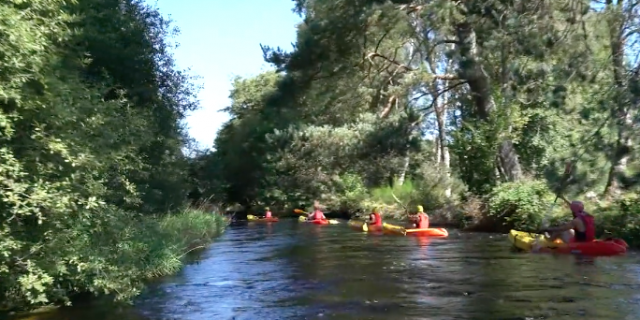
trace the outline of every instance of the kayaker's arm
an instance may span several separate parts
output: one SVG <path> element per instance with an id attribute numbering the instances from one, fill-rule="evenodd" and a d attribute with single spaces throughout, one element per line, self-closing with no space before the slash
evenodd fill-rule
<path id="1" fill-rule="evenodd" d="M 570 230 L 575 228 L 575 224 L 574 221 L 576 220 L 572 220 L 568 222 L 567 223 L 557 227 L 551 228 L 546 229 L 547 232 L 557 232 Z"/>

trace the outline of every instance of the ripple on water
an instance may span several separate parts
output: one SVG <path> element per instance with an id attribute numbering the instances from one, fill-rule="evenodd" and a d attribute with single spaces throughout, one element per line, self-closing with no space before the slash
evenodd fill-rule
<path id="1" fill-rule="evenodd" d="M 640 258 L 632 253 L 625 257 L 589 259 L 579 259 L 569 256 L 518 254 L 510 251 L 505 236 L 452 232 L 448 239 L 384 236 L 354 232 L 343 225 L 319 226 L 302 224 L 292 221 L 283 221 L 274 225 L 252 224 L 231 228 L 192 264 L 177 275 L 152 286 L 134 308 L 123 311 L 107 310 L 96 307 L 88 309 L 75 308 L 40 319 L 56 320 L 82 318 L 97 320 L 179 319 L 184 320 L 215 319 L 441 319 L 576 319 L 636 319 L 640 311 Z M 68 317 L 69 311 L 78 317 Z"/>

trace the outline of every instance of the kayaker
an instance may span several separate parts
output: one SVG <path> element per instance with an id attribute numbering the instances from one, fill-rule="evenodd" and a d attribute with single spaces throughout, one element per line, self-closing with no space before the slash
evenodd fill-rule
<path id="1" fill-rule="evenodd" d="M 307 219 L 308 221 L 321 220 L 326 220 L 326 218 L 323 213 L 320 209 L 320 206 L 318 202 L 316 201 L 314 204 L 313 209 L 314 207 L 314 211 L 308 215 Z"/>
<path id="2" fill-rule="evenodd" d="M 573 241 L 578 242 L 590 242 L 595 240 L 595 226 L 594 217 L 588 213 L 584 211 L 584 204 L 580 201 L 574 201 L 570 202 L 563 197 L 560 198 L 569 206 L 573 216 L 572 220 L 565 224 L 554 228 L 548 228 L 542 231 L 548 233 L 549 233 L 549 240 L 553 241 L 560 238 L 564 243 L 569 243 Z"/>
<path id="3" fill-rule="evenodd" d="M 410 216 L 410 220 L 412 223 L 414 228 L 419 229 L 425 229 L 429 228 L 429 219 L 428 215 L 424 212 L 423 207 L 420 205 L 417 206 L 417 211 L 416 215 L 412 216 Z"/>
<path id="4" fill-rule="evenodd" d="M 379 208 L 374 208 L 371 213 L 370 213 L 368 221 L 367 219 L 367 224 L 371 226 L 381 226 L 383 225 L 381 215 L 378 209 Z"/>
<path id="5" fill-rule="evenodd" d="M 272 212 L 271 212 L 269 207 L 265 207 L 265 218 L 272 218 Z"/>

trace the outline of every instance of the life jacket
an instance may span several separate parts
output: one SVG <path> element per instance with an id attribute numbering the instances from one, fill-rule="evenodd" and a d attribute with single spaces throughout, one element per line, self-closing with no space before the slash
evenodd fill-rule
<path id="1" fill-rule="evenodd" d="M 382 224 L 382 219 L 379 213 L 371 213 L 370 215 L 370 219 L 374 221 L 373 222 L 369 224 L 376 226 L 381 226 Z"/>
<path id="2" fill-rule="evenodd" d="M 429 228 L 429 216 L 424 213 L 418 213 L 417 218 L 417 228 L 420 229 L 425 229 Z"/>
<path id="3" fill-rule="evenodd" d="M 265 218 L 271 218 L 272 216 L 272 212 L 270 211 L 266 211 L 265 214 Z"/>
<path id="4" fill-rule="evenodd" d="M 582 212 L 575 215 L 583 222 L 585 229 L 583 232 L 575 230 L 575 240 L 578 242 L 590 242 L 595 240 L 595 220 L 593 216 L 585 212 Z"/>
<path id="5" fill-rule="evenodd" d="M 325 218 L 323 212 L 319 210 L 315 210 L 313 213 L 311 221 L 312 220 L 324 220 Z"/>

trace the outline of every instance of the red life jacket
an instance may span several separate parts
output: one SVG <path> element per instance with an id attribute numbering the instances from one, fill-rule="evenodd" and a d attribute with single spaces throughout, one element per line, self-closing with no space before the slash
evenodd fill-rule
<path id="1" fill-rule="evenodd" d="M 580 232 L 575 230 L 576 235 L 579 233 L 585 233 L 581 240 L 583 241 L 590 242 L 595 240 L 595 221 L 593 216 L 585 212 L 581 212 L 583 213 L 576 214 L 576 217 L 580 219 L 583 223 L 585 227 L 585 232 Z M 576 236 L 576 240 L 580 240 L 580 236 Z"/>
<path id="2" fill-rule="evenodd" d="M 425 229 L 429 228 L 429 217 L 424 213 L 418 213 L 417 218 L 417 228 L 420 229 Z"/>
<path id="3" fill-rule="evenodd" d="M 315 210 L 312 216 L 312 219 L 310 220 L 324 220 L 325 218 L 323 212 L 319 210 Z"/>
<path id="4" fill-rule="evenodd" d="M 270 211 L 266 211 L 265 214 L 265 218 L 271 218 L 272 216 L 272 212 Z"/>
<path id="5" fill-rule="evenodd" d="M 374 221 L 370 224 L 376 226 L 381 226 L 382 224 L 382 219 L 379 213 L 371 213 L 370 215 L 370 219 Z"/>

